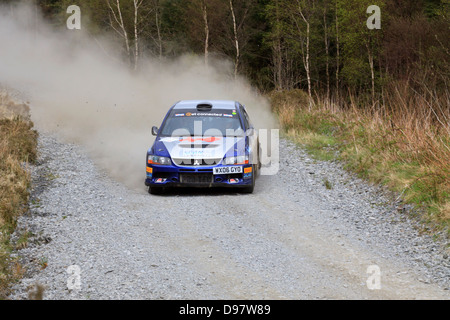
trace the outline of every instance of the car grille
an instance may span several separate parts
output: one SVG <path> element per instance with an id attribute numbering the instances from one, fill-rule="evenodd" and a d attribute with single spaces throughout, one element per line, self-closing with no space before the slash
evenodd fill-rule
<path id="1" fill-rule="evenodd" d="M 183 173 L 181 174 L 180 175 L 180 182 L 182 183 L 195 184 L 203 185 L 207 185 L 213 182 L 213 176 L 212 174 L 204 173 Z"/>
<path id="2" fill-rule="evenodd" d="M 183 166 L 214 166 L 220 163 L 222 159 L 172 159 L 176 165 Z"/>

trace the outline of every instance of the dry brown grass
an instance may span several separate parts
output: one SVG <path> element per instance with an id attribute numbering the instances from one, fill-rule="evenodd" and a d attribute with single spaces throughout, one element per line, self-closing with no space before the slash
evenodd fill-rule
<path id="1" fill-rule="evenodd" d="M 29 120 L 30 114 L 30 110 L 29 106 L 25 103 L 16 101 L 7 91 L 1 90 L 0 93 L 0 119 L 11 119 L 18 116 L 23 119 Z"/>
<path id="2" fill-rule="evenodd" d="M 0 299 L 6 298 L 11 283 L 22 275 L 23 271 L 21 267 L 17 262 L 10 259 L 11 246 L 9 241 L 10 235 L 14 230 L 16 225 L 17 219 L 23 212 L 27 210 L 28 202 L 28 192 L 30 184 L 30 175 L 27 169 L 28 163 L 35 161 L 37 154 L 37 133 L 33 128 L 33 124 L 27 117 L 23 118 L 21 116 L 13 115 L 8 118 L 0 118 L 0 232 Z M 16 107 L 22 105 L 11 102 L 6 103 L 8 95 L 4 94 L 0 96 L 0 110 L 14 111 Z M 19 114 L 25 109 L 19 107 Z"/>
<path id="3" fill-rule="evenodd" d="M 394 84 L 385 90 L 384 99 L 371 106 L 367 107 L 367 102 L 349 93 L 344 100 L 329 102 L 317 98 L 311 111 L 305 102 L 306 94 L 281 92 L 271 94 L 272 102 L 282 124 L 288 133 L 314 153 L 323 158 L 330 154 L 329 150 L 340 150 L 339 158 L 344 161 L 349 169 L 372 181 L 379 182 L 400 193 L 405 201 L 424 209 L 423 219 L 445 227 L 450 227 L 450 101 L 448 91 L 439 94 L 423 86 L 420 93 L 411 88 L 407 82 Z"/>

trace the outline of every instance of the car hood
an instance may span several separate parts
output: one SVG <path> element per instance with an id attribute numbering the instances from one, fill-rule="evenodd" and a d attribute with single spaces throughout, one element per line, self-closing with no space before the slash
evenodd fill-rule
<path id="1" fill-rule="evenodd" d="M 154 154 L 165 156 L 169 156 L 173 159 L 222 159 L 225 155 L 229 156 L 244 155 L 246 148 L 246 137 L 197 137 L 163 137 L 156 139 L 154 146 Z"/>

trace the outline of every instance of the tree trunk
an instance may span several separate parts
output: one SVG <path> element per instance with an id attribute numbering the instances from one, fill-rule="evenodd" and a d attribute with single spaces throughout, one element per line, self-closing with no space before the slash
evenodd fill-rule
<path id="1" fill-rule="evenodd" d="M 277 0 L 276 2 L 276 16 L 275 37 L 274 42 L 272 46 L 273 56 L 272 55 L 273 63 L 273 74 L 275 89 L 278 91 L 283 89 L 282 71 L 283 63 L 282 50 L 280 30 L 279 5 Z"/>
<path id="2" fill-rule="evenodd" d="M 375 104 L 375 82 L 374 65 L 374 61 L 373 54 L 371 51 L 370 47 L 370 43 L 366 43 L 366 46 L 368 54 L 368 59 L 371 72 L 371 86 L 372 102 L 372 106 L 376 105 Z"/>
<path id="3" fill-rule="evenodd" d="M 324 40 L 326 55 L 326 94 L 327 104 L 329 104 L 330 100 L 330 85 L 329 64 L 329 42 L 328 35 L 327 14 L 327 5 L 325 4 L 323 16 L 324 26 Z"/>
<path id="4" fill-rule="evenodd" d="M 204 53 L 205 65 L 208 66 L 209 50 L 209 29 L 208 22 L 207 9 L 206 2 L 207 1 L 203 0 L 202 4 L 202 8 L 203 18 L 205 26 L 205 34 L 204 49 Z"/>
<path id="5" fill-rule="evenodd" d="M 338 5 L 337 0 L 336 1 L 335 19 L 336 35 L 336 76 L 335 74 L 336 80 L 336 102 L 339 103 L 340 95 L 340 85 L 339 81 L 340 63 L 340 52 L 339 33 L 338 12 Z"/>
<path id="6" fill-rule="evenodd" d="M 309 49 L 310 39 L 310 25 L 305 18 L 305 22 L 307 25 L 307 34 L 306 53 L 306 61 L 305 66 L 307 77 L 308 90 L 309 100 L 309 109 L 311 109 L 312 99 L 311 77 L 310 74 L 310 53 Z"/>
<path id="7" fill-rule="evenodd" d="M 155 22 L 157 30 L 158 43 L 159 55 L 159 59 L 162 60 L 163 50 L 162 42 L 161 29 L 161 23 L 159 15 L 159 9 L 160 11 L 159 4 L 158 2 L 157 5 L 155 9 Z"/>
<path id="8" fill-rule="evenodd" d="M 306 73 L 307 79 L 308 90 L 309 102 L 309 110 L 311 110 L 312 104 L 312 90 L 311 86 L 310 65 L 310 49 L 309 51 L 310 43 L 310 24 L 308 20 L 304 15 L 301 7 L 299 3 L 298 9 L 301 16 L 306 25 L 307 28 L 306 33 L 306 52 L 304 56 L 304 65 Z"/>
<path id="9" fill-rule="evenodd" d="M 113 15 L 115 21 L 120 29 L 120 30 L 117 29 L 112 21 L 110 16 L 110 24 L 113 29 L 120 35 L 124 38 L 127 55 L 130 62 L 131 58 L 130 48 L 128 34 L 124 25 L 124 23 L 121 11 L 120 4 L 120 0 L 116 0 L 116 2 L 115 6 L 117 10 L 117 16 L 115 11 L 111 5 L 109 0 L 107 0 L 107 3 L 110 10 Z"/>
<path id="10" fill-rule="evenodd" d="M 137 27 L 138 19 L 138 11 L 139 7 L 142 3 L 142 0 L 141 1 L 135 0 L 133 0 L 134 8 L 134 28 L 135 46 L 134 65 L 134 70 L 137 70 L 138 61 L 139 57 L 139 50 L 138 31 L 138 25 Z"/>
<path id="11" fill-rule="evenodd" d="M 233 1 L 231 0 L 229 1 L 230 7 L 230 9 L 232 17 L 233 22 L 234 38 L 236 53 L 235 59 L 234 76 L 235 80 L 237 78 L 238 68 L 240 56 L 240 50 L 238 37 L 236 19 L 235 14 L 233 6 Z"/>

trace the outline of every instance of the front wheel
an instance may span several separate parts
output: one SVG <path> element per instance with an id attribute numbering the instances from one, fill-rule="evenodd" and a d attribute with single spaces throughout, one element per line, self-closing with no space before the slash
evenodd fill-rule
<path id="1" fill-rule="evenodd" d="M 162 187 L 149 186 L 148 192 L 153 195 L 159 195 L 163 193 L 164 192 L 164 188 Z"/>

